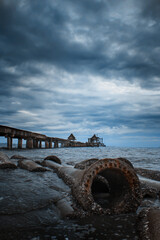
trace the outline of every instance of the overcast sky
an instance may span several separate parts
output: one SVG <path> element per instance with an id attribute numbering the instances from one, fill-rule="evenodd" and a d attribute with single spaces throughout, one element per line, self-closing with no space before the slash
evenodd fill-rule
<path id="1" fill-rule="evenodd" d="M 85 141 L 95 133 L 104 138 L 105 144 L 115 146 L 160 146 L 160 0 L 50 0 L 0 0 L 0 124 L 43 133 L 49 136 L 68 137 L 72 132 L 78 140 Z"/>

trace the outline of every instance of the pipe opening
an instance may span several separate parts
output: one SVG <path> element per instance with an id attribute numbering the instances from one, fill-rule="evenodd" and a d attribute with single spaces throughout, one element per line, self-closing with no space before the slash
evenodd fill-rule
<path id="1" fill-rule="evenodd" d="M 92 195 L 94 199 L 94 201 L 100 205 L 101 207 L 105 208 L 106 205 L 108 205 L 108 200 L 110 195 L 110 191 L 108 181 L 103 177 L 99 175 L 97 175 L 93 180 L 91 188 Z"/>
<path id="2" fill-rule="evenodd" d="M 100 172 L 99 173 L 93 180 L 91 188 L 92 195 L 95 202 L 105 209 L 109 208 L 113 208 L 118 205 L 123 201 L 124 201 L 125 197 L 130 191 L 130 187 L 128 182 L 124 174 L 121 170 L 117 169 L 112 169 L 108 168 Z"/>

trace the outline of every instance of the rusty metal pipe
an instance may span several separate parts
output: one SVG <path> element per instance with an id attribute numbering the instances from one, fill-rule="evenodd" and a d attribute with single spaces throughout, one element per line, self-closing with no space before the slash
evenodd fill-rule
<path id="1" fill-rule="evenodd" d="M 141 194 L 140 183 L 138 178 L 134 170 L 135 169 L 121 159 L 112 159 L 107 158 L 96 161 L 88 168 L 83 170 L 57 164 L 51 161 L 44 160 L 45 166 L 50 167 L 56 170 L 59 176 L 63 178 L 66 183 L 71 187 L 73 195 L 76 199 L 79 204 L 86 210 L 95 213 L 103 213 L 107 214 L 116 213 L 124 213 L 129 212 L 136 211 L 141 202 Z"/>

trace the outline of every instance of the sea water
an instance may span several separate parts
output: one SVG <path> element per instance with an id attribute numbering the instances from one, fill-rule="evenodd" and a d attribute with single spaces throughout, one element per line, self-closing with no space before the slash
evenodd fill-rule
<path id="1" fill-rule="evenodd" d="M 78 148 L 69 148 L 35 149 L 25 149 L 25 148 L 21 150 L 17 149 L 9 150 L 3 150 L 9 157 L 16 154 L 22 155 L 31 159 L 36 160 L 41 160 L 45 158 L 46 156 L 51 155 L 55 155 L 59 157 L 64 164 L 69 163 L 74 164 L 81 161 L 92 158 L 100 158 L 98 159 L 107 158 L 115 158 L 122 157 L 126 158 L 131 161 L 134 166 L 134 167 L 138 167 L 143 168 L 154 170 L 160 170 L 160 148 L 142 148 L 108 147 L 84 147 Z"/>

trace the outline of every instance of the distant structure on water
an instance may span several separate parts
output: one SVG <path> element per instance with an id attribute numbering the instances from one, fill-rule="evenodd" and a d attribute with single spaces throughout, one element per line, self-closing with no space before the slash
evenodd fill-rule
<path id="1" fill-rule="evenodd" d="M 68 140 L 73 141 L 77 140 L 76 139 L 74 135 L 73 134 L 70 134 L 69 138 L 68 136 Z"/>
<path id="2" fill-rule="evenodd" d="M 87 142 L 83 143 L 85 142 L 76 141 L 76 140 L 75 136 L 71 133 L 68 139 L 64 139 L 55 137 L 50 137 L 43 134 L 41 134 L 29 131 L 14 128 L 6 126 L 0 125 L 0 136 L 7 138 L 7 149 L 12 149 L 13 147 L 13 139 L 17 139 L 17 147 L 18 149 L 22 149 L 24 145 L 24 140 L 25 142 L 25 147 L 29 149 L 48 148 L 68 147 L 101 147 L 101 146 L 105 147 L 104 143 L 102 138 L 100 138 L 94 134 L 93 137 L 89 138 Z M 45 143 L 42 145 L 43 141 Z"/>
<path id="3" fill-rule="evenodd" d="M 76 140 L 75 136 L 71 133 L 69 137 L 68 138 L 68 142 L 67 140 L 64 144 L 64 147 L 106 147 L 104 143 L 103 142 L 103 138 L 100 138 L 94 134 L 91 138 L 88 138 L 88 142 L 83 143 L 83 142 L 76 141 Z"/>
<path id="4" fill-rule="evenodd" d="M 95 134 L 90 138 L 88 138 L 88 143 L 95 147 L 97 147 L 104 146 L 105 147 L 105 145 L 104 145 L 103 140 L 104 139 L 97 136 Z"/>

